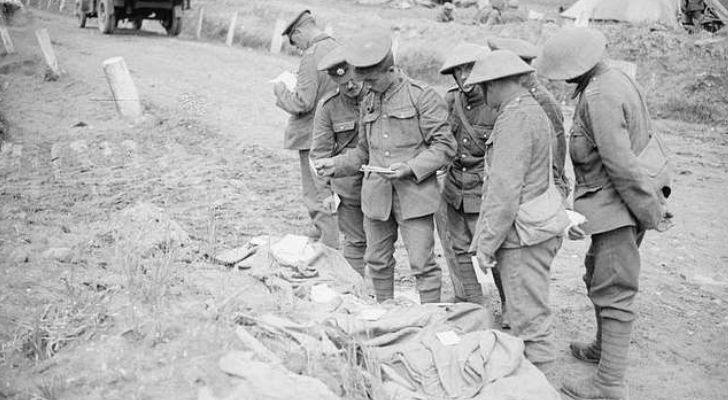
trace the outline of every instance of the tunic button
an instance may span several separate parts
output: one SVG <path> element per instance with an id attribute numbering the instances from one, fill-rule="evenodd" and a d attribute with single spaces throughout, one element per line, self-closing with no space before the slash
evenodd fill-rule
<path id="1" fill-rule="evenodd" d="M 465 154 L 461 154 L 461 158 L 465 158 L 467 156 Z"/>
<path id="2" fill-rule="evenodd" d="M 385 151 L 385 156 L 390 156 L 390 152 L 389 151 Z"/>
<path id="3" fill-rule="evenodd" d="M 466 139 L 465 137 L 463 140 L 463 143 L 467 143 L 468 141 L 467 137 Z"/>
<path id="4" fill-rule="evenodd" d="M 388 134 L 384 133 L 383 136 L 384 138 L 388 138 Z"/>
<path id="5" fill-rule="evenodd" d="M 466 107 L 467 110 L 471 110 L 471 106 L 469 105 L 467 106 Z"/>
<path id="6" fill-rule="evenodd" d="M 463 167 L 462 170 L 464 172 L 468 171 L 467 170 L 467 168 Z"/>
<path id="7" fill-rule="evenodd" d="M 383 114 L 382 117 L 384 118 L 388 118 L 388 115 L 387 114 Z"/>

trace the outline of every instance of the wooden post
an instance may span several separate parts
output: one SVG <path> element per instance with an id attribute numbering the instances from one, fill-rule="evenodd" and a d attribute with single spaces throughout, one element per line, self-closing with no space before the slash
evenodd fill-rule
<path id="1" fill-rule="evenodd" d="M 61 0 L 60 3 L 59 7 L 59 11 L 63 12 L 65 8 L 65 4 L 66 0 Z"/>
<path id="2" fill-rule="evenodd" d="M 102 65 L 106 78 L 111 90 L 118 111 L 123 117 L 134 118 L 140 117 L 142 113 L 141 105 L 136 87 L 131 77 L 123 57 L 113 57 L 104 61 Z"/>
<path id="3" fill-rule="evenodd" d="M 13 54 L 15 51 L 13 43 L 9 33 L 7 29 L 4 25 L 0 25 L 0 35 L 7 54 Z"/>
<path id="4" fill-rule="evenodd" d="M 50 10 L 50 8 L 52 4 L 53 0 L 48 0 L 46 6 L 47 11 L 49 8 Z"/>
<path id="5" fill-rule="evenodd" d="M 226 42 L 227 47 L 231 47 L 233 43 L 235 33 L 235 29 L 237 22 L 238 15 L 237 10 L 232 16 L 228 32 Z"/>
<path id="6" fill-rule="evenodd" d="M 201 39 L 201 34 L 204 16 L 204 8 L 201 7 L 200 9 L 197 27 L 195 36 L 197 40 Z"/>
<path id="7" fill-rule="evenodd" d="M 392 40 L 392 53 L 395 64 L 398 60 L 397 55 L 398 57 L 399 46 L 400 30 L 396 30 L 393 35 Z"/>
<path id="8" fill-rule="evenodd" d="M 285 27 L 286 21 L 283 19 L 277 19 L 275 24 L 271 41 L 270 50 L 271 53 L 280 53 L 283 38 L 281 34 Z"/>
<path id="9" fill-rule="evenodd" d="M 61 70 L 58 64 L 47 29 L 44 28 L 36 30 L 35 33 L 46 63 L 50 70 L 50 74 L 45 75 L 47 80 L 55 80 L 59 78 L 61 74 Z"/>

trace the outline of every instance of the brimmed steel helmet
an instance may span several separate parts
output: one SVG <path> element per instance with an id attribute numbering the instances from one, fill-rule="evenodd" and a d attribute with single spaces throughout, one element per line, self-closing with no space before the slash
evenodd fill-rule
<path id="1" fill-rule="evenodd" d="M 470 43 L 462 43 L 457 46 L 448 57 L 441 68 L 440 73 L 444 75 L 451 74 L 455 68 L 461 66 L 476 62 L 479 59 L 486 55 L 490 50 L 486 47 Z"/>
<path id="2" fill-rule="evenodd" d="M 521 58 L 527 61 L 527 62 L 539 56 L 539 49 L 536 45 L 524 40 L 512 38 L 493 37 L 488 39 L 488 44 L 492 50 L 509 50 L 517 54 Z"/>
<path id="3" fill-rule="evenodd" d="M 579 77 L 591 69 L 604 58 L 605 54 L 607 41 L 605 36 L 599 31 L 594 29 L 577 27 L 568 27 L 562 29 L 551 37 L 545 44 L 541 56 L 534 62 L 539 75 L 552 80 L 567 80 Z"/>
<path id="4" fill-rule="evenodd" d="M 496 50 L 488 53 L 482 58 L 476 62 L 470 75 L 464 85 L 473 85 L 508 77 L 531 72 L 535 70 L 520 58 L 516 53 L 508 50 Z"/>

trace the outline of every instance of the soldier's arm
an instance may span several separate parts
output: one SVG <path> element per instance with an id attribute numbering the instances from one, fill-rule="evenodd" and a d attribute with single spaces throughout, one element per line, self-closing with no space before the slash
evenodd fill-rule
<path id="1" fill-rule="evenodd" d="M 329 107 L 326 106 L 326 101 L 329 97 L 324 97 L 317 107 L 314 119 L 314 128 L 312 140 L 312 145 L 310 151 L 310 158 L 315 160 L 316 159 L 331 157 L 333 153 L 335 142 L 335 140 Z"/>
<path id="2" fill-rule="evenodd" d="M 474 241 L 477 245 L 478 251 L 492 257 L 503 242 L 514 223 L 518 209 L 527 172 L 532 159 L 533 129 L 537 129 L 522 112 L 511 114 L 502 114 L 497 122 L 493 132 L 494 138 L 493 159 L 489 169 L 487 184 L 484 200 L 481 204 L 479 222 L 480 230 L 479 235 Z"/>
<path id="3" fill-rule="evenodd" d="M 358 142 L 357 147 L 333 158 L 335 171 L 334 173 L 334 177 L 352 176 L 358 173 L 362 165 L 369 163 L 369 146 L 368 137 L 366 133 L 366 125 L 362 120 L 361 116 L 366 114 L 360 113 L 358 128 Z"/>
<path id="4" fill-rule="evenodd" d="M 277 88 L 275 94 L 277 98 L 276 105 L 291 114 L 304 114 L 313 110 L 316 105 L 316 96 L 318 88 L 318 72 L 315 63 L 314 51 L 306 51 L 302 57 L 297 74 L 297 80 L 295 89 L 291 91 L 283 89 L 279 90 Z"/>
<path id="5" fill-rule="evenodd" d="M 450 162 L 455 154 L 457 146 L 448 121 L 448 110 L 444 99 L 431 88 L 426 88 L 417 100 L 417 104 L 419 116 L 419 126 L 425 141 L 429 143 L 428 147 L 406 163 L 412 171 L 417 182 L 422 181 Z"/>
<path id="6" fill-rule="evenodd" d="M 662 216 L 662 207 L 650 180 L 631 148 L 631 142 L 621 100 L 616 96 L 601 93 L 597 90 L 589 92 L 587 88 L 587 109 L 596 145 L 606 171 L 620 196 L 630 211 L 637 219 L 642 227 L 648 229 L 656 227 Z"/>

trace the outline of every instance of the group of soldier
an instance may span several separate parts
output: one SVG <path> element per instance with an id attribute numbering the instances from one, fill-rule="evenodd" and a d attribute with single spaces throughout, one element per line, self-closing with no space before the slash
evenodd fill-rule
<path id="1" fill-rule="evenodd" d="M 422 303 L 441 301 L 441 269 L 434 257 L 434 216 L 446 203 L 446 229 L 456 260 L 453 272 L 461 278 L 466 301 L 483 304 L 483 293 L 474 268 L 492 272 L 512 334 L 524 339 L 526 357 L 545 372 L 551 368 L 556 357 L 549 297 L 549 275 L 552 262 L 562 243 L 565 228 L 572 240 L 591 236 L 584 278 L 595 311 L 597 332 L 593 343 L 571 343 L 571 354 L 582 361 L 598 364 L 596 371 L 587 377 L 566 381 L 561 390 L 576 399 L 627 399 L 625 374 L 640 267 L 638 247 L 646 229 L 656 228 L 665 215 L 662 201 L 636 157 L 650 139 L 650 121 L 640 90 L 630 77 L 604 63 L 606 40 L 599 31 L 583 28 L 565 28 L 548 40 L 541 53 L 529 42 L 511 39 L 490 39 L 482 46 L 464 43 L 451 50 L 440 72 L 453 77 L 455 85 L 443 98 L 431 87 L 408 77 L 395 63 L 390 35 L 380 32 L 363 32 L 342 45 L 317 27 L 310 11 L 301 12 L 283 31 L 292 45 L 303 51 L 296 88 L 291 92 L 281 83 L 274 86 L 278 106 L 292 114 L 285 135 L 285 148 L 299 151 L 304 201 L 315 227 L 313 234 L 324 244 L 341 250 L 353 269 L 371 280 L 378 302 L 394 298 L 395 243 L 401 234 Z M 535 76 L 536 71 L 546 78 L 575 84 L 576 109 L 568 146 L 575 173 L 574 209 L 585 216 L 588 222 L 570 228 L 567 220 L 533 227 L 518 218 L 529 203 L 540 202 L 547 194 L 563 202 L 571 189 L 563 170 L 567 148 L 560 105 Z"/>

